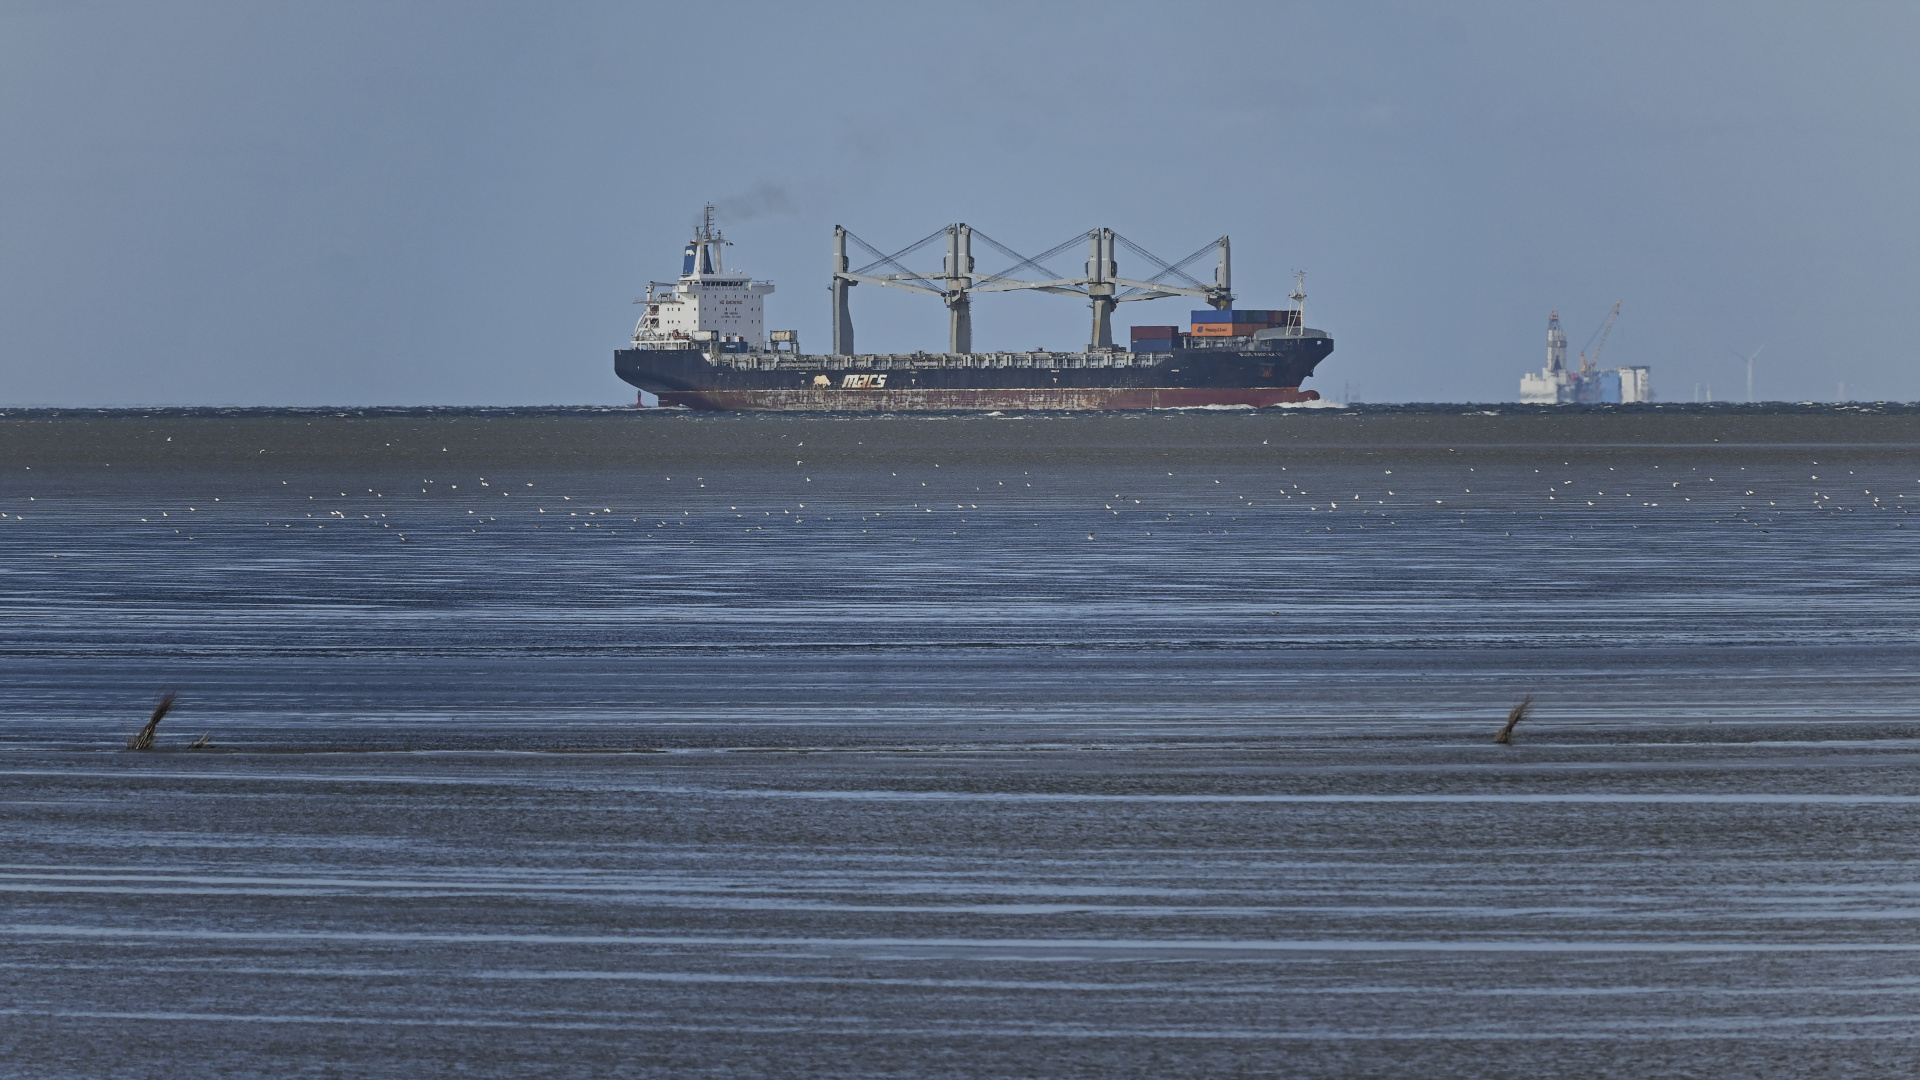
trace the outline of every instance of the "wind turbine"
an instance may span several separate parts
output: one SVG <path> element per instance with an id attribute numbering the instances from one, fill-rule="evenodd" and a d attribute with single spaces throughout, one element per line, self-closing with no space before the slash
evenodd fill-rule
<path id="1" fill-rule="evenodd" d="M 1747 391 L 1746 398 L 1747 403 L 1754 403 L 1753 375 L 1755 359 L 1766 346 L 1765 343 L 1751 354 L 1743 356 L 1736 350 L 1729 347 L 1728 351 L 1732 352 L 1736 357 L 1744 360 L 1746 364 Z"/>

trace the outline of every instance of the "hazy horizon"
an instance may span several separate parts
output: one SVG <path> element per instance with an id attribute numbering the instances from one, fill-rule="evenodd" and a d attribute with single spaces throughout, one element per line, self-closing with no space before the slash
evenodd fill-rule
<path id="1" fill-rule="evenodd" d="M 1309 388 L 1369 402 L 1515 401 L 1520 373 L 1542 365 L 1546 314 L 1557 308 L 1577 353 L 1616 301 L 1625 301 L 1603 363 L 1649 365 L 1659 400 L 1745 399 L 1745 355 L 1756 352 L 1755 395 L 1770 401 L 1920 400 L 1920 375 L 1902 316 L 1920 279 L 1920 217 L 1911 191 L 1920 135 L 1920 10 L 1898 5 L 1375 5 L 974 5 L 961 14 L 879 5 L 652 10 L 617 4 L 256 7 L 238 4 L 6 3 L 0 16 L 0 406 L 623 404 L 633 395 L 611 372 L 647 280 L 673 276 L 688 227 L 708 200 L 718 205 L 733 264 L 776 283 L 767 314 L 814 352 L 827 346 L 826 272 L 835 223 L 890 251 L 959 220 L 1030 256 L 1089 228 L 1107 225 L 1169 260 L 1229 233 L 1242 306 L 1283 307 L 1296 268 L 1308 271 L 1309 319 L 1337 341 Z M 975 347 L 1070 349 L 1086 341 L 1086 308 L 1063 297 L 1000 294 L 975 301 Z M 861 350 L 941 349 L 945 314 L 934 300 L 862 286 L 852 299 Z M 1115 326 L 1184 321 L 1185 299 L 1123 305 Z M 1004 262 L 976 246 L 980 271 Z"/>

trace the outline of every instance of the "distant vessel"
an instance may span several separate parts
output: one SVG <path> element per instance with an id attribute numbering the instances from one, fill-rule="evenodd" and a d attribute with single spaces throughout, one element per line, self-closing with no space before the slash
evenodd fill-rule
<path id="1" fill-rule="evenodd" d="M 1560 326 L 1557 309 L 1550 314 L 1548 326 L 1548 360 L 1541 372 L 1523 374 L 1521 380 L 1521 402 L 1530 404 L 1587 403 L 1641 403 L 1651 401 L 1650 370 L 1644 366 L 1599 370 L 1598 360 L 1622 304 L 1617 301 L 1596 337 L 1591 359 L 1582 351 L 1578 370 L 1569 370 L 1566 364 L 1566 336 Z"/>
<path id="2" fill-rule="evenodd" d="M 649 282 L 630 347 L 615 351 L 615 374 L 664 405 L 713 410 L 1064 410 L 1273 405 L 1318 400 L 1320 395 L 1299 385 L 1334 348 L 1330 334 L 1304 325 L 1304 274 L 1300 275 L 1289 310 L 1233 309 L 1229 247 L 1225 237 L 1178 264 L 1161 264 L 1153 280 L 1119 278 L 1113 249 L 1117 241 L 1139 249 L 1107 228 L 1089 232 L 1087 273 L 1075 279 L 1053 275 L 1039 264 L 1079 240 L 1015 265 L 1049 274 L 1040 282 L 974 273 L 970 226 L 948 226 L 943 270 L 916 275 L 898 261 L 941 233 L 858 272 L 849 268 L 846 229 L 836 228 L 833 283 L 834 351 L 823 355 L 802 354 L 795 331 L 765 329 L 764 298 L 775 286 L 724 266 L 724 241 L 709 207 L 683 252 L 682 272 L 676 282 Z M 1092 340 L 1083 352 L 974 352 L 971 347 L 971 293 L 1027 289 L 1088 297 L 1094 312 Z M 855 352 L 847 290 L 863 282 L 940 296 L 949 307 L 949 348 L 945 353 L 865 354 Z M 1192 312 L 1190 326 L 1133 326 L 1129 349 L 1112 344 L 1111 315 L 1118 302 L 1183 295 L 1205 299 L 1211 308 Z M 1186 277 L 1183 267 L 1216 246 L 1219 265 L 1211 285 Z"/>

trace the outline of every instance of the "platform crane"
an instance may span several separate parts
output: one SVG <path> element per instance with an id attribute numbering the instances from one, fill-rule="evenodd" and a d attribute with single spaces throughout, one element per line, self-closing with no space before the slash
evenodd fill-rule
<path id="1" fill-rule="evenodd" d="M 1601 353 L 1621 308 L 1623 301 L 1616 301 L 1602 326 L 1596 333 L 1597 345 L 1593 339 L 1589 343 L 1594 350 L 1590 359 L 1585 350 L 1580 353 L 1580 374 L 1585 375 L 1598 366 Z"/>

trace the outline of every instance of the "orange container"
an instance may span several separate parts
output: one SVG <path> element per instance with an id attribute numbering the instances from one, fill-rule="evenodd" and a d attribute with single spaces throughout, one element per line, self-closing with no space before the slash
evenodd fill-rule
<path id="1" fill-rule="evenodd" d="M 1199 337 L 1217 337 L 1250 336 L 1258 330 L 1265 329 L 1267 324 L 1259 323 L 1192 323 L 1192 335 Z"/>

